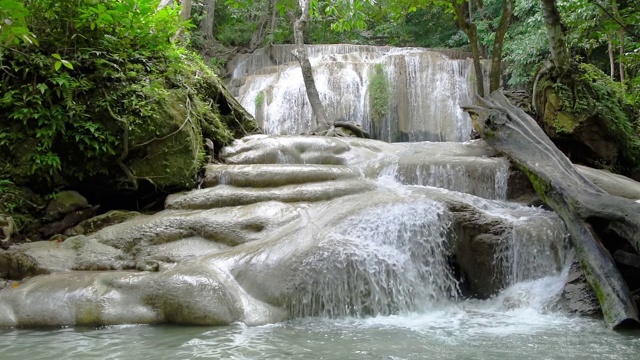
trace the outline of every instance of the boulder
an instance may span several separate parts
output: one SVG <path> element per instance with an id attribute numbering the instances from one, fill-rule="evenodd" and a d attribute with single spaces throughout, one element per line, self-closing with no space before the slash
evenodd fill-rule
<path id="1" fill-rule="evenodd" d="M 56 194 L 51 202 L 47 206 L 45 210 L 44 219 L 46 221 L 51 222 L 62 219 L 66 215 L 78 210 L 81 210 L 89 207 L 89 204 L 86 198 L 85 198 L 76 191 L 64 191 Z"/>
<path id="2" fill-rule="evenodd" d="M 592 167 L 612 169 L 632 177 L 640 166 L 640 139 L 637 134 L 637 126 L 634 122 L 635 115 L 631 103 L 625 98 L 623 89 L 606 74 L 591 64 L 582 64 L 573 64 L 566 79 L 558 81 L 543 78 L 540 82 L 537 93 L 534 94 L 536 111 L 540 118 L 541 127 L 557 147 L 574 162 L 587 165 Z"/>

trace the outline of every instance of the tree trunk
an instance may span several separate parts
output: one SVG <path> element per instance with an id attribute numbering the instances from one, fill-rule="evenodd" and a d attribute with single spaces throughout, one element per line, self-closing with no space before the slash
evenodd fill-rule
<path id="1" fill-rule="evenodd" d="M 618 61 L 619 65 L 619 73 L 620 81 L 623 85 L 625 80 L 624 71 L 624 66 L 623 61 L 625 53 L 624 48 L 624 30 L 621 26 L 617 31 L 619 46 L 618 48 L 619 52 L 619 57 Z M 617 2 L 614 0 L 612 0 L 613 15 L 617 18 L 619 18 L 619 14 Z M 623 88 L 624 90 L 624 85 Z"/>
<path id="2" fill-rule="evenodd" d="M 576 251 L 588 281 L 598 297 L 606 323 L 610 328 L 618 329 L 639 324 L 637 308 L 628 288 L 609 253 L 605 248 L 594 229 L 605 229 L 614 233 L 629 243 L 638 253 L 640 250 L 640 205 L 631 200 L 607 194 L 579 173 L 567 157 L 557 149 L 534 120 L 522 110 L 512 105 L 499 90 L 490 95 L 488 99 L 479 99 L 483 106 L 468 106 L 463 109 L 471 114 L 475 128 L 490 145 L 509 157 L 525 172 L 539 195 L 564 221 L 569 231 L 572 244 Z"/>
<path id="3" fill-rule="evenodd" d="M 502 72 L 501 68 L 502 60 L 502 51 L 505 37 L 510 24 L 510 21 L 513 13 L 514 5 L 514 0 L 504 0 L 503 3 L 502 13 L 500 21 L 495 33 L 492 54 L 490 80 L 490 92 L 492 92 L 499 89 Z"/>
<path id="4" fill-rule="evenodd" d="M 211 42 L 214 40 L 213 30 L 214 26 L 216 0 L 207 0 L 204 12 L 205 12 L 205 18 L 201 21 L 200 26 L 200 30 L 203 34 L 206 41 Z"/>
<path id="5" fill-rule="evenodd" d="M 330 125 L 326 115 L 325 110 L 316 87 L 311 65 L 308 56 L 304 42 L 304 33 L 310 20 L 310 0 L 299 0 L 299 9 L 301 12 L 300 17 L 296 19 L 292 12 L 290 15 L 293 24 L 294 36 L 296 48 L 293 52 L 300 64 L 307 95 L 309 101 L 312 109 L 313 114 L 316 118 L 318 131 L 330 128 Z"/>
<path id="6" fill-rule="evenodd" d="M 189 20 L 191 18 L 191 14 L 192 0 L 182 0 L 181 3 L 182 7 L 180 12 L 181 18 L 185 21 Z"/>
<path id="7" fill-rule="evenodd" d="M 175 0 L 160 0 L 159 4 L 157 8 L 157 10 L 159 10 L 163 8 L 174 4 Z"/>
<path id="8" fill-rule="evenodd" d="M 477 80 L 477 92 L 479 96 L 484 97 L 485 93 L 484 88 L 484 79 L 481 62 L 480 61 L 480 50 L 477 30 L 477 26 L 472 22 L 467 13 L 469 8 L 467 1 L 460 2 L 453 0 L 452 1 L 458 24 L 469 39 L 472 53 L 474 68 Z"/>
<path id="9" fill-rule="evenodd" d="M 267 34 L 267 29 L 270 18 L 270 16 L 267 9 L 260 17 L 257 24 L 257 30 L 253 33 L 252 38 L 250 42 L 248 52 L 253 52 L 261 46 L 264 41 Z"/>
<path id="10" fill-rule="evenodd" d="M 608 51 L 610 66 L 610 78 L 615 81 L 615 56 L 613 46 L 613 36 L 610 34 L 607 35 L 608 41 Z"/>
<path id="11" fill-rule="evenodd" d="M 277 4 L 278 0 L 272 0 L 270 1 L 271 11 L 271 17 L 270 28 L 268 36 L 268 43 L 269 45 L 273 44 L 274 40 L 275 29 L 276 29 L 278 17 L 277 16 Z"/>
<path id="12" fill-rule="evenodd" d="M 545 25 L 546 25 L 550 51 L 555 68 L 555 75 L 560 76 L 566 72 L 569 68 L 570 62 L 570 57 L 559 13 L 557 9 L 555 0 L 542 0 L 542 6 Z"/>

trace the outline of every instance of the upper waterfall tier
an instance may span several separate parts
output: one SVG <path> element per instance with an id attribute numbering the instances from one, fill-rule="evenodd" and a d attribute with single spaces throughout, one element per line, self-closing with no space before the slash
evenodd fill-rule
<path id="1" fill-rule="evenodd" d="M 461 52 L 440 50 L 436 51 L 419 48 L 403 48 L 349 45 L 313 45 L 308 48 L 317 88 L 330 120 L 346 120 L 358 123 L 376 138 L 387 141 L 464 141 L 469 139 L 472 128 L 468 115 L 461 111 L 460 105 L 472 102 L 475 77 L 471 60 L 454 59 L 446 56 L 445 52 L 454 57 L 463 57 Z M 316 126 L 306 94 L 301 71 L 290 53 L 291 46 L 279 45 L 235 58 L 230 64 L 232 76 L 229 87 L 245 108 L 254 115 L 267 134 L 294 134 L 308 132 Z"/>

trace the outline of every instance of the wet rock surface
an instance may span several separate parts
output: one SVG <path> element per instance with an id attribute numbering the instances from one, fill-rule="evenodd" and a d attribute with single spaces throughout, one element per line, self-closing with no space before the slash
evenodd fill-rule
<path id="1" fill-rule="evenodd" d="M 485 179 L 469 179 L 469 185 L 449 181 L 453 186 L 475 188 L 471 181 L 492 182 L 486 198 L 424 185 L 414 178 L 413 185 L 400 185 L 403 164 L 411 164 L 416 170 L 418 159 L 424 158 L 424 175 L 443 157 L 462 157 L 461 164 L 501 169 L 504 159 L 495 158 L 482 142 L 392 144 L 362 139 L 330 139 L 321 137 L 249 137 L 222 151 L 228 164 L 208 167 L 206 185 L 211 187 L 173 195 L 167 199 L 167 210 L 152 215 L 138 215 L 86 235 L 77 235 L 60 242 L 52 241 L 15 245 L 0 255 L 0 276 L 22 281 L 0 290 L 0 326 L 100 325 L 98 324 L 181 322 L 181 324 L 229 324 L 238 320 L 248 324 L 261 324 L 282 320 L 291 316 L 392 314 L 398 311 L 415 311 L 417 297 L 434 300 L 466 295 L 488 297 L 511 283 L 560 271 L 565 228 L 556 215 L 538 208 L 492 200 L 501 184 L 494 173 Z M 528 250 L 537 254 L 526 270 L 514 270 L 514 264 L 528 261 L 519 254 Z M 451 259 L 456 259 L 459 275 L 452 270 Z M 345 289 L 360 289 L 345 296 Z M 450 176 L 471 176 L 452 172 Z"/>

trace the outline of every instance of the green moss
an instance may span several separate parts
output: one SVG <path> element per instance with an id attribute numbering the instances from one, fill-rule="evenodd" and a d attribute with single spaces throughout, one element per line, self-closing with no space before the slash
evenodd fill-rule
<path id="1" fill-rule="evenodd" d="M 65 112 L 72 114 L 68 124 L 54 124 L 58 119 L 46 118 L 52 122 L 47 129 L 38 129 L 31 126 L 32 120 L 12 119 L 0 125 L 0 152 L 6 155 L 7 161 L 0 163 L 0 178 L 6 178 L 18 184 L 35 188 L 44 193 L 51 192 L 57 187 L 91 181 L 100 186 L 120 189 L 133 187 L 117 162 L 127 141 L 129 151 L 123 162 L 139 181 L 148 181 L 160 188 L 172 189 L 191 186 L 204 158 L 204 137 L 211 139 L 217 149 L 259 128 L 252 117 L 237 104 L 211 69 L 207 67 L 197 55 L 173 45 L 168 52 L 160 54 L 126 54 L 127 58 L 109 59 L 82 58 L 73 63 L 84 71 L 71 74 L 86 82 L 86 87 L 75 92 L 73 107 L 65 107 Z M 12 102 L 0 103 L 0 112 L 17 113 L 25 103 Z M 66 106 L 54 102 L 49 109 L 36 109 L 46 114 L 57 113 L 57 108 Z M 50 134 L 49 145 L 44 153 L 40 144 L 43 133 Z M 5 84 L 7 91 L 22 84 Z M 125 138 L 124 121 L 129 130 L 129 137 Z M 22 79 L 22 75 L 10 79 Z M 26 81 L 37 81 L 27 77 Z M 112 54 L 119 57 L 124 54 Z"/>
<path id="2" fill-rule="evenodd" d="M 264 102 L 264 94 L 263 92 L 259 92 L 255 99 L 255 104 L 256 108 L 259 108 Z"/>
<path id="3" fill-rule="evenodd" d="M 591 273 L 590 268 L 586 263 L 582 256 L 580 256 L 580 263 L 581 267 L 584 272 L 588 282 L 593 290 L 598 300 L 604 319 L 606 320 L 615 318 L 615 314 L 614 314 L 612 309 L 608 306 L 609 302 L 608 303 L 606 295 L 601 287 L 599 282 L 595 280 L 595 276 Z"/>
<path id="4" fill-rule="evenodd" d="M 640 166 L 640 124 L 634 112 L 632 105 L 625 97 L 622 85 L 611 80 L 610 77 L 594 66 L 589 64 L 574 64 L 568 75 L 556 82 L 545 79 L 539 83 L 538 99 L 546 99 L 544 121 L 548 128 L 559 134 L 571 134 L 587 119 L 601 122 L 611 137 L 619 141 L 620 158 L 618 162 L 621 171 L 627 172 L 636 167 Z"/>
<path id="5" fill-rule="evenodd" d="M 370 75 L 369 90 L 369 106 L 370 116 L 373 122 L 377 124 L 385 117 L 388 111 L 391 96 L 390 91 L 390 85 L 386 74 L 382 64 L 375 64 L 372 70 L 372 74 Z"/>
<path id="6" fill-rule="evenodd" d="M 545 203 L 547 203 L 548 195 L 552 188 L 550 184 L 542 179 L 537 175 L 524 166 L 519 164 L 518 165 L 519 169 L 525 174 L 534 188 L 536 192 Z"/>

